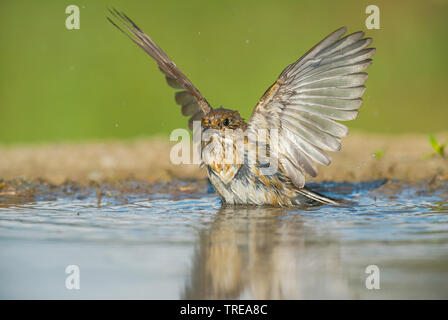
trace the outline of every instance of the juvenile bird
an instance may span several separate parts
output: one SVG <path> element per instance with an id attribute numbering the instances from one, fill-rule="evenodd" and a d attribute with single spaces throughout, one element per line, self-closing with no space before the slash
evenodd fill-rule
<path id="1" fill-rule="evenodd" d="M 193 128 L 194 121 L 200 121 L 202 138 L 201 148 L 202 163 L 205 167 L 210 181 L 224 204 L 291 206 L 321 203 L 337 205 L 338 201 L 311 191 L 305 187 L 305 175 L 316 177 L 318 171 L 315 163 L 330 165 L 331 159 L 325 151 L 339 151 L 341 147 L 341 137 L 348 135 L 348 127 L 336 121 L 354 120 L 357 116 L 365 88 L 364 84 L 368 75 L 364 71 L 372 62 L 371 58 L 375 52 L 375 48 L 368 48 L 373 39 L 364 37 L 364 32 L 357 32 L 344 36 L 346 28 L 342 27 L 326 37 L 299 59 L 286 67 L 275 82 L 258 101 L 248 122 L 243 119 L 237 111 L 220 108 L 213 109 L 199 91 L 152 39 L 124 14 L 115 10 L 109 10 L 113 17 L 121 23 L 121 28 L 111 18 L 107 19 L 155 60 L 170 86 L 182 90 L 175 93 L 176 102 L 180 105 L 182 114 L 189 117 L 189 129 Z"/>

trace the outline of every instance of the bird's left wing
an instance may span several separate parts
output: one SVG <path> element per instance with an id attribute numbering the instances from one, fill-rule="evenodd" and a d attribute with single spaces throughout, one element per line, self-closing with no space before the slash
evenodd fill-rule
<path id="1" fill-rule="evenodd" d="M 185 90 L 176 92 L 175 97 L 176 103 L 182 106 L 181 112 L 185 116 L 191 116 L 188 123 L 190 129 L 192 129 L 193 121 L 199 120 L 212 109 L 207 101 L 200 92 L 181 71 L 175 64 L 150 37 L 143 32 L 131 19 L 124 14 L 114 9 L 109 9 L 109 12 L 123 25 L 124 29 L 118 26 L 111 18 L 107 17 L 109 21 L 149 55 L 156 61 L 161 71 L 165 74 L 167 82 L 170 86 L 176 89 L 183 89 Z"/>
<path id="2" fill-rule="evenodd" d="M 355 119 L 362 102 L 361 97 L 365 90 L 363 85 L 367 78 L 367 73 L 363 72 L 372 62 L 370 58 L 375 52 L 375 48 L 368 48 L 373 39 L 364 37 L 364 32 L 358 32 L 342 37 L 347 29 L 343 27 L 333 32 L 309 51 L 301 58 L 285 68 L 277 80 L 265 93 L 256 106 L 249 121 L 248 129 L 254 132 L 260 129 L 278 129 L 278 159 L 285 173 L 297 187 L 303 187 L 305 183 L 305 174 L 312 176 L 317 176 L 317 169 L 314 162 L 326 165 L 330 164 L 331 159 L 324 151 L 339 151 L 341 146 L 341 137 L 346 136 L 348 132 L 347 127 L 334 120 L 346 121 Z"/>

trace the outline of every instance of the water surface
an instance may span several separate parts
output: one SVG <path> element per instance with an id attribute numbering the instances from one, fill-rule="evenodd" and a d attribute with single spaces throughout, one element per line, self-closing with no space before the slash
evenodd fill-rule
<path id="1" fill-rule="evenodd" d="M 247 299 L 331 299 L 448 298 L 448 183 L 442 181 L 409 185 L 395 181 L 373 181 L 359 184 L 341 183 L 312 184 L 313 188 L 331 197 L 349 199 L 351 203 L 341 207 L 327 206 L 288 209 L 278 208 L 221 207 L 220 201 L 205 181 L 177 181 L 169 183 L 151 184 L 130 181 L 85 187 L 68 184 L 58 187 L 37 183 L 19 183 L 13 192 L 0 192 L 0 298 L 36 298 L 91 299 L 104 298 L 169 299 L 224 298 Z M 80 269 L 80 290 L 68 290 L 65 286 L 67 265 L 77 265 Z M 378 266 L 380 273 L 380 289 L 366 289 L 366 269 L 369 265 Z"/>

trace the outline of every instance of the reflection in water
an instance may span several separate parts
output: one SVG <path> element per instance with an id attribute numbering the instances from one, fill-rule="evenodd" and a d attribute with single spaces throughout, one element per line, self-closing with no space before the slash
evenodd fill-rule
<path id="1" fill-rule="evenodd" d="M 165 299 L 249 298 L 258 299 L 352 299 L 423 299 L 448 297 L 448 181 L 410 185 L 398 182 L 372 181 L 358 184 L 344 183 L 323 183 L 314 185 L 320 192 L 332 197 L 350 200 L 347 206 L 319 206 L 303 209 L 221 207 L 216 196 L 207 192 L 207 185 L 186 181 L 158 184 L 150 184 L 131 181 L 101 185 L 101 206 L 98 208 L 98 186 L 78 186 L 69 183 L 55 187 L 41 182 L 7 182 L 0 192 L 0 298 L 43 299 L 77 298 L 90 299 L 106 298 Z M 64 288 L 64 270 L 68 264 L 78 264 L 82 270 L 81 290 L 75 293 Z M 367 265 L 377 265 L 381 271 L 381 290 L 368 290 L 365 285 Z"/>
<path id="2" fill-rule="evenodd" d="M 325 235 L 320 236 L 304 223 L 299 213 L 291 210 L 275 208 L 240 208 L 224 207 L 219 210 L 215 219 L 206 230 L 200 231 L 199 242 L 194 254 L 191 273 L 182 298 L 187 299 L 297 299 L 322 296 L 322 292 L 329 297 L 348 298 L 347 279 L 341 271 L 338 241 Z"/>

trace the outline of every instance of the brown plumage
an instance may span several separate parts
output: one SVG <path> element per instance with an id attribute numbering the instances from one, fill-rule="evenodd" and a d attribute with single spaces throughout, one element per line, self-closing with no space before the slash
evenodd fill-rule
<path id="1" fill-rule="evenodd" d="M 189 126 L 191 130 L 194 121 L 201 121 L 203 141 L 201 153 L 210 181 L 224 203 L 237 204 L 288 206 L 316 203 L 338 204 L 338 202 L 315 193 L 305 188 L 305 175 L 315 177 L 318 171 L 315 163 L 330 165 L 331 159 L 325 151 L 339 151 L 341 147 L 341 137 L 348 135 L 347 127 L 338 122 L 356 119 L 362 100 L 367 73 L 363 72 L 372 62 L 371 58 L 376 50 L 369 47 L 373 39 L 364 37 L 364 32 L 357 32 L 343 37 L 346 31 L 345 26 L 330 34 L 299 59 L 285 68 L 277 80 L 260 98 L 247 124 L 237 111 L 220 108 L 213 109 L 199 91 L 156 44 L 124 14 L 110 9 L 111 14 L 124 25 L 124 30 L 109 18 L 108 19 L 155 60 L 164 74 L 169 85 L 177 89 L 184 89 L 175 93 L 176 103 L 180 105 L 182 114 L 190 117 Z"/>

